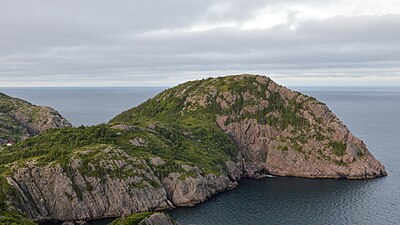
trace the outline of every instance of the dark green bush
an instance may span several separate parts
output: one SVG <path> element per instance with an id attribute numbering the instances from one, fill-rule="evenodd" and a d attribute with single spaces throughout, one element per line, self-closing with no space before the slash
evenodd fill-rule
<path id="1" fill-rule="evenodd" d="M 340 156 L 344 156 L 346 152 L 347 144 L 342 142 L 343 141 L 330 141 L 328 144 L 328 145 L 332 150 L 335 155 Z"/>

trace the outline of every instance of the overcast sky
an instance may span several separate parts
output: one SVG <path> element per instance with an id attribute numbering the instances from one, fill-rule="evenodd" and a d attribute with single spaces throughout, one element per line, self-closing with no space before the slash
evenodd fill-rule
<path id="1" fill-rule="evenodd" d="M 251 73 L 267 75 L 283 85 L 400 85 L 400 0 L 246 0 L 236 1 L 204 0 L 111 0 L 107 1 L 99 0 L 0 0 L 0 86 L 169 86 L 193 79 L 230 74 Z"/>

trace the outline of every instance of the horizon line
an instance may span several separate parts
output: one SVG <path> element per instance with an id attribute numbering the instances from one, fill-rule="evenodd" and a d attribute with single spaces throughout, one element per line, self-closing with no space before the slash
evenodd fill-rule
<path id="1" fill-rule="evenodd" d="M 0 88 L 139 88 L 137 87 L 144 88 L 150 87 L 153 88 L 170 88 L 180 85 L 178 84 L 176 85 L 171 85 L 173 86 L 165 85 L 137 85 L 121 86 L 115 85 L 117 86 L 107 86 L 103 85 L 95 86 L 0 86 Z M 400 88 L 400 85 L 283 85 L 279 84 L 279 85 L 287 87 L 396 87 Z"/>

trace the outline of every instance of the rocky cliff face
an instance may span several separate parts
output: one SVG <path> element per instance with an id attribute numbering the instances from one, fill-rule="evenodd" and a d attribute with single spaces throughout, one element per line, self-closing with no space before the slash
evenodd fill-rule
<path id="1" fill-rule="evenodd" d="M 38 134 L 50 128 L 60 128 L 70 126 L 72 125 L 56 111 L 48 107 L 40 106 L 36 106 L 22 100 L 10 97 L 1 93 L 0 94 L 0 145 L 6 144 L 8 142 L 16 142 Z"/>
<path id="2" fill-rule="evenodd" d="M 163 181 L 169 197 L 175 206 L 193 206 L 197 204 L 205 201 L 215 194 L 228 190 L 234 187 L 235 183 L 229 179 L 226 175 L 220 175 L 208 174 L 203 176 L 199 173 L 195 174 L 195 176 L 189 176 L 182 180 L 181 174 L 177 173 L 170 173 Z"/>
<path id="3" fill-rule="evenodd" d="M 383 165 L 373 157 L 363 142 L 352 134 L 340 120 L 322 103 L 312 98 L 278 85 L 265 76 L 242 75 L 189 82 L 168 90 L 137 107 L 120 114 L 108 124 L 91 127 L 69 128 L 47 132 L 18 144 L 12 148 L 0 153 L 3 175 L 7 178 L 6 193 L 9 207 L 17 209 L 36 221 L 53 219 L 65 221 L 115 217 L 182 206 L 191 206 L 205 201 L 215 194 L 235 188 L 241 178 L 265 178 L 268 174 L 314 178 L 338 178 L 359 179 L 372 178 L 386 175 Z"/>
<path id="4" fill-rule="evenodd" d="M 136 214 L 129 216 L 120 218 L 112 222 L 110 225 L 177 225 L 178 223 L 172 220 L 167 214 L 161 213 L 138 213 L 140 214 Z"/>
<path id="5" fill-rule="evenodd" d="M 278 85 L 265 77 L 257 77 L 253 85 L 256 89 L 266 85 L 265 96 L 274 96 L 274 102 L 282 105 L 283 109 L 273 110 L 265 114 L 267 121 L 260 122 L 259 118 L 246 117 L 237 120 L 237 115 L 218 115 L 216 119 L 218 126 L 222 129 L 234 140 L 240 151 L 238 157 L 260 166 L 260 169 L 271 174 L 283 176 L 295 176 L 313 178 L 346 178 L 353 179 L 372 178 L 386 175 L 384 166 L 372 156 L 363 142 L 352 134 L 342 122 L 330 111 L 326 105 L 312 98 Z M 261 100 L 258 105 L 251 105 L 247 104 L 258 97 L 246 91 L 243 95 L 244 107 L 240 110 L 240 115 L 245 115 L 248 111 L 255 112 L 271 107 L 272 102 L 267 98 L 265 102 Z M 224 92 L 217 97 L 222 107 L 229 108 L 240 95 Z M 286 125 L 278 120 L 288 120 Z M 290 118 L 283 118 L 290 114 Z M 246 79 L 244 76 L 237 79 Z M 276 119 L 275 123 L 272 118 Z"/>
<path id="6" fill-rule="evenodd" d="M 123 151 L 112 147 L 102 145 L 75 152 L 73 157 L 68 160 L 68 166 L 63 167 L 58 164 L 40 165 L 34 161 L 28 162 L 25 167 L 16 166 L 13 170 L 13 177 L 7 177 L 8 182 L 19 194 L 13 197 L 14 206 L 36 221 L 54 220 L 65 221 L 87 220 L 94 219 L 125 216 L 141 212 L 162 210 L 182 206 L 192 206 L 198 203 L 203 202 L 215 194 L 229 189 L 232 183 L 227 176 L 210 174 L 203 176 L 199 168 L 186 165 L 182 165 L 183 170 L 192 172 L 190 176 L 185 176 L 185 173 L 172 173 L 162 180 L 156 175 L 155 170 L 156 163 L 132 157 Z M 96 155 L 95 159 L 87 164 L 84 159 L 90 155 Z"/>
<path id="7" fill-rule="evenodd" d="M 197 120 L 200 125 L 195 126 L 205 127 L 204 120 L 211 126 L 216 123 L 237 145 L 238 153 L 232 161 L 243 162 L 244 175 L 248 177 L 262 177 L 263 173 L 284 176 L 295 176 L 313 178 L 344 178 L 355 179 L 372 178 L 387 175 L 384 166 L 372 156 L 363 142 L 352 134 L 347 128 L 328 108 L 325 104 L 313 98 L 291 90 L 277 84 L 267 77 L 251 75 L 240 75 L 190 82 L 180 85 L 175 88 L 168 90 L 142 105 L 119 115 L 112 121 L 123 122 L 135 121 L 135 118 L 143 119 L 147 115 L 162 121 L 171 121 L 182 126 L 187 126 L 187 119 Z M 175 111 L 170 111 L 171 102 L 175 102 Z M 165 116 L 165 112 L 169 112 L 173 117 Z M 149 108 L 156 108 L 155 112 Z"/>
<path id="8" fill-rule="evenodd" d="M 166 215 L 162 213 L 156 213 L 146 218 L 139 223 L 139 225 L 176 225 L 179 223 L 174 222 L 171 218 Z"/>
<path id="9" fill-rule="evenodd" d="M 17 169 L 12 178 L 8 178 L 9 183 L 18 188 L 21 196 L 18 207 L 30 217 L 39 220 L 54 219 L 63 221 L 76 220 L 82 220 L 122 216 L 147 211 L 160 210 L 172 207 L 172 203 L 167 198 L 167 193 L 160 181 L 145 161 L 133 158 L 120 150 L 105 147 L 105 149 L 92 150 L 88 149 L 82 152 L 77 152 L 75 156 L 69 160 L 70 166 L 63 168 L 59 165 L 38 166 L 33 162 L 26 167 Z M 92 162 L 85 167 L 82 163 L 82 159 L 89 154 L 97 154 L 96 162 Z M 109 172 L 101 175 L 103 169 Z"/>

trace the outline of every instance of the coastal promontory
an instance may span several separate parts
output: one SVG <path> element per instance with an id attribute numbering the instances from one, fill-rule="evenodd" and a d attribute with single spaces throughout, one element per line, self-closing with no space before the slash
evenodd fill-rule
<path id="1" fill-rule="evenodd" d="M 1 170 L 2 210 L 19 213 L 35 221 L 57 220 L 62 221 L 85 220 L 124 216 L 144 212 L 151 212 L 183 206 L 191 206 L 205 201 L 215 194 L 236 188 L 242 178 L 262 179 L 270 175 L 304 177 L 308 178 L 361 179 L 374 178 L 387 175 L 384 167 L 369 151 L 365 143 L 354 135 L 325 104 L 310 96 L 305 95 L 277 84 L 266 76 L 250 75 L 236 75 L 187 82 L 164 91 L 140 105 L 118 115 L 108 123 L 95 126 L 57 129 L 52 129 L 2 150 L 0 154 Z"/>
<path id="2" fill-rule="evenodd" d="M 26 101 L 8 96 L 0 92 L 0 145 L 12 144 L 38 134 L 50 128 L 59 128 L 72 126 L 71 124 L 56 111 L 49 107 L 34 105 Z"/>

